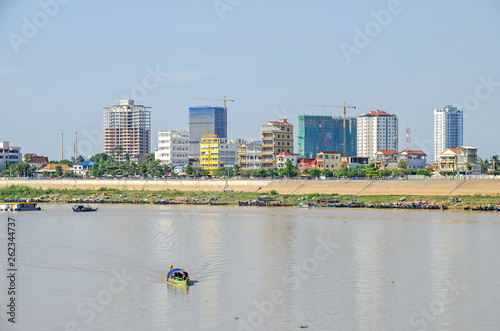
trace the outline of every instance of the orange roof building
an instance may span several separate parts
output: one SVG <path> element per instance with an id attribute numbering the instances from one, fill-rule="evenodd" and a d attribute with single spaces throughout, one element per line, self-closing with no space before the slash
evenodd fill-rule
<path id="1" fill-rule="evenodd" d="M 72 170 L 73 168 L 65 164 L 47 164 L 47 165 L 42 168 L 43 169 L 38 170 L 38 172 L 55 172 L 57 166 L 61 166 L 61 170 L 64 171 L 68 170 Z"/>

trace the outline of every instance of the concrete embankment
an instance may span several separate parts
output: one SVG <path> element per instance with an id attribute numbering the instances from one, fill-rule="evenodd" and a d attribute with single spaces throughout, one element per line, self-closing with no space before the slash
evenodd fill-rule
<path id="1" fill-rule="evenodd" d="M 500 195 L 500 180 L 375 180 L 252 180 L 130 180 L 64 180 L 0 180 L 0 187 L 6 187 L 12 185 L 23 185 L 35 188 L 46 189 L 50 188 L 65 189 L 93 189 L 106 188 L 124 190 L 143 190 L 154 191 L 167 190 L 216 192 L 226 190 L 249 192 L 268 192 L 274 190 L 281 194 L 309 194 L 313 193 L 349 195 L 476 195 Z"/>

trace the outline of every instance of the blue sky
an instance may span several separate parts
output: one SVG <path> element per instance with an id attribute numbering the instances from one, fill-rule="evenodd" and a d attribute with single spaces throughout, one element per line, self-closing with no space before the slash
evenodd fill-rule
<path id="1" fill-rule="evenodd" d="M 28 1 L 0 0 L 0 76 L 2 125 L 0 139 L 22 147 L 22 151 L 48 155 L 52 159 L 60 159 L 60 131 L 65 133 L 65 158 L 71 157 L 74 132 L 79 131 L 79 155 L 102 152 L 102 108 L 130 95 L 140 96 L 138 103 L 152 107 L 153 148 L 157 143 L 157 131 L 161 129 L 188 129 L 188 107 L 201 104 L 220 105 L 216 102 L 190 100 L 191 97 L 221 98 L 225 95 L 237 101 L 228 105 L 228 136 L 235 138 L 259 138 L 260 123 L 284 117 L 297 124 L 297 115 L 305 113 L 341 113 L 340 109 L 307 108 L 301 104 L 342 104 L 344 100 L 358 108 L 350 113 L 356 116 L 377 108 L 398 115 L 400 150 L 405 146 L 404 130 L 408 121 L 411 131 L 411 148 L 424 150 L 432 159 L 433 110 L 447 104 L 461 105 L 465 112 L 464 144 L 478 147 L 480 156 L 487 157 L 500 152 L 494 136 L 500 121 L 500 2 L 492 0 L 478 2 L 464 1 L 301 1 L 216 0 L 200 1 L 85 1 L 57 0 Z M 356 47 L 357 51 L 346 58 L 340 45 Z M 389 13 L 382 25 L 375 18 L 380 12 Z M 358 30 L 368 34 L 361 44 Z M 25 27 L 31 24 L 35 27 L 36 33 Z M 157 80 L 147 76 L 156 71 Z"/>

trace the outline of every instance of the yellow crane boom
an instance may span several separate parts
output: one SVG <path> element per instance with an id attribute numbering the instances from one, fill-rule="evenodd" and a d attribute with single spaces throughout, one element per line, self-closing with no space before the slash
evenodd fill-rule
<path id="1" fill-rule="evenodd" d="M 223 99 L 211 98 L 191 98 L 189 99 L 200 100 L 208 100 L 219 101 L 223 101 L 224 105 L 224 109 L 227 110 L 227 102 L 232 102 L 236 101 L 232 99 L 227 99 L 225 95 Z"/>

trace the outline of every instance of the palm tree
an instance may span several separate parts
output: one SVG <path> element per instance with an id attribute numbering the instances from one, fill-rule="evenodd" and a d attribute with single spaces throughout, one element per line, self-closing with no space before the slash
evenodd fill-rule
<path id="1" fill-rule="evenodd" d="M 500 160 L 498 155 L 494 155 L 491 157 L 491 161 L 493 170 L 495 170 L 500 167 Z"/>
<path id="2" fill-rule="evenodd" d="M 121 145 L 117 145 L 112 149 L 112 154 L 116 157 L 114 158 L 118 160 L 120 159 L 123 152 L 123 147 Z"/>
<path id="3" fill-rule="evenodd" d="M 489 163 L 488 159 L 484 159 L 484 161 L 482 158 L 478 158 L 477 162 L 480 164 L 481 168 L 481 172 L 483 173 L 487 173 L 489 169 Z"/>

